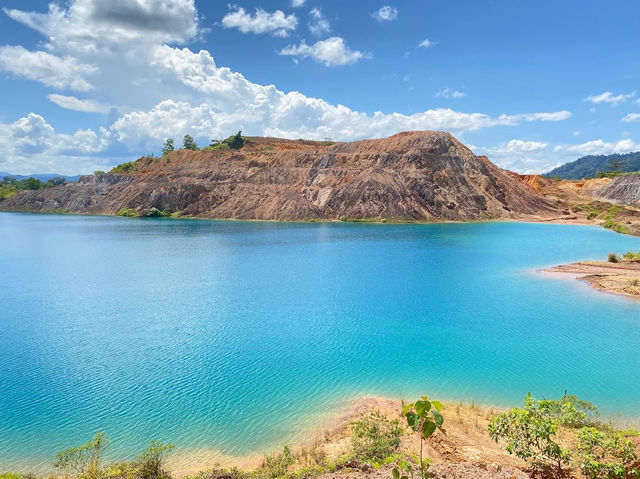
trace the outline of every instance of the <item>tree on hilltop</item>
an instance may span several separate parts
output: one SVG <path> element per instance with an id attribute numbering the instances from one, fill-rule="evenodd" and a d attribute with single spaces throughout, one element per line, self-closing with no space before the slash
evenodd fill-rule
<path id="1" fill-rule="evenodd" d="M 184 136 L 183 143 L 183 148 L 188 150 L 192 150 L 194 151 L 199 149 L 195 141 L 191 135 L 187 134 Z"/>
<path id="2" fill-rule="evenodd" d="M 174 151 L 174 140 L 171 138 L 167 138 L 162 148 L 162 152 L 163 156 L 165 156 L 171 152 Z"/>

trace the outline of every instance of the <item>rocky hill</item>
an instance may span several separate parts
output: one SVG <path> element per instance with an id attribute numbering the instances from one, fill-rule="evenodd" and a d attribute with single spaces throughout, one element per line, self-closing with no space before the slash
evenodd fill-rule
<path id="1" fill-rule="evenodd" d="M 593 196 L 595 196 L 612 202 L 626 205 L 640 207 L 640 174 L 629 174 L 614 177 L 612 180 L 593 192 Z"/>
<path id="2" fill-rule="evenodd" d="M 44 190 L 21 192 L 0 204 L 2 210 L 76 213 L 87 214 L 114 214 L 118 212 L 142 216 L 157 212 L 169 212 L 176 215 L 211 218 L 275 220 L 354 219 L 380 219 L 405 221 L 466 220 L 501 218 L 519 218 L 542 213 L 555 214 L 557 208 L 513 176 L 493 164 L 485 157 L 478 157 L 447 132 L 405 132 L 384 139 L 332 144 L 302 140 L 285 140 L 269 138 L 251 138 L 241 150 L 174 151 L 165 158 L 140 158 L 129 172 L 84 176 L 78 182 Z"/>

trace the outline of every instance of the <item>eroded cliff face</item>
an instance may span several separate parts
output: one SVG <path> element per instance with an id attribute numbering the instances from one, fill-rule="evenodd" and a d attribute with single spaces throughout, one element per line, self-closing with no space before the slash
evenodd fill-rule
<path id="1" fill-rule="evenodd" d="M 640 207 L 640 174 L 630 174 L 617 176 L 592 193 L 595 196 L 613 202 L 631 206 Z"/>
<path id="2" fill-rule="evenodd" d="M 139 159 L 134 173 L 82 177 L 79 182 L 42 190 L 22 192 L 0 204 L 2 210 L 106 214 L 114 214 L 122 208 L 130 208 L 143 216 L 152 208 L 194 217 L 269 220 L 357 219 L 361 218 L 405 221 L 466 220 L 500 218 L 518 218 L 544 213 L 554 214 L 555 206 L 484 157 L 478 157 L 446 132 L 406 132 L 384 139 L 326 145 L 321 142 L 255 138 L 241 150 L 192 151 L 180 150 L 173 152 L 165 159 Z"/>

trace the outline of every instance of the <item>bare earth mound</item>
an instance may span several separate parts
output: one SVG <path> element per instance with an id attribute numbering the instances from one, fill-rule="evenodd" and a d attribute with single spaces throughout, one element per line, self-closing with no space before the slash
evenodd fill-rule
<path id="1" fill-rule="evenodd" d="M 131 173 L 83 176 L 79 182 L 42 190 L 21 192 L 0 204 L 0 209 L 11 211 L 28 211 L 91 214 L 114 214 L 127 207 L 142 217 L 153 208 L 183 216 L 231 219 L 288 220 L 383 219 L 393 221 L 445 221 L 491 219 L 519 219 L 540 215 L 547 216 L 559 214 L 556 207 L 511 174 L 499 168 L 484 157 L 478 157 L 447 132 L 406 132 L 384 139 L 332 144 L 299 140 L 295 141 L 253 137 L 241 150 L 191 151 L 177 150 L 164 159 L 140 158 Z"/>

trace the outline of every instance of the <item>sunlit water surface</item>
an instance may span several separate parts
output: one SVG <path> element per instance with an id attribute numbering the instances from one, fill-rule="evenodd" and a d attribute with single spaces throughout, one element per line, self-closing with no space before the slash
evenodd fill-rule
<path id="1" fill-rule="evenodd" d="M 640 238 L 618 235 L 597 227 L 512 223 L 420 225 L 321 224 L 157 220 L 41 215 L 0 214 L 0 471 L 46 467 L 58 451 L 87 441 L 99 429 L 111 436 L 111 457 L 126 458 L 139 453 L 152 438 L 176 444 L 178 454 L 204 449 L 237 456 L 261 452 L 292 437 L 317 416 L 341 405 L 346 399 L 369 394 L 411 398 L 422 392 L 445 399 L 470 400 L 503 406 L 516 405 L 529 390 L 537 396 L 559 397 L 566 390 L 597 403 L 606 414 L 640 417 L 640 301 L 593 291 L 583 282 L 538 274 L 537 268 L 584 259 L 604 259 L 610 251 L 640 250 Z"/>

